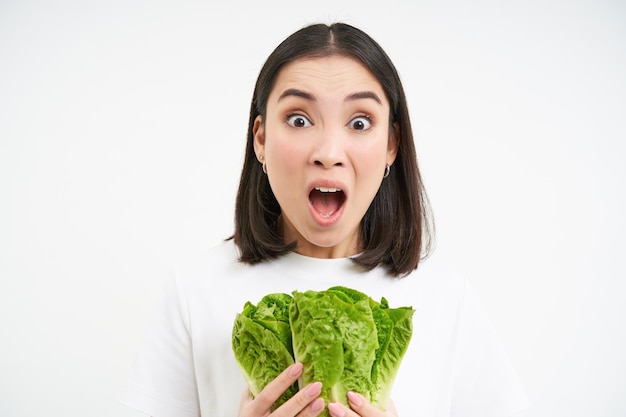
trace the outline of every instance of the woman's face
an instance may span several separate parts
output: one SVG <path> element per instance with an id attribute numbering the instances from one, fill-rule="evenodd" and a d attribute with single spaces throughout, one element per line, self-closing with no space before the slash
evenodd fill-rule
<path id="1" fill-rule="evenodd" d="M 334 55 L 326 57 L 296 60 L 283 67 L 268 98 L 265 120 L 257 116 L 254 127 L 255 150 L 259 161 L 265 161 L 269 182 L 282 211 L 280 227 L 286 242 L 298 241 L 297 253 L 322 258 L 335 258 L 355 255 L 361 251 L 358 240 L 360 222 L 371 203 L 383 179 L 386 164 L 392 165 L 396 155 L 396 139 L 389 125 L 390 107 L 383 90 L 376 78 L 356 59 Z"/>

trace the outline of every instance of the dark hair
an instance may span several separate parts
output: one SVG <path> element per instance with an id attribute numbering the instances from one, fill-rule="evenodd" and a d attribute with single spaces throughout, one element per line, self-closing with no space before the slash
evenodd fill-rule
<path id="1" fill-rule="evenodd" d="M 396 124 L 398 145 L 397 156 L 388 176 L 384 180 L 361 222 L 359 236 L 362 253 L 353 258 L 354 262 L 369 271 L 382 263 L 393 276 L 403 276 L 410 273 L 430 251 L 432 224 L 428 202 L 419 171 L 407 105 L 402 85 L 394 65 L 380 46 L 369 36 L 358 28 L 342 23 L 335 23 L 331 25 L 315 24 L 302 28 L 285 39 L 270 55 L 259 73 L 252 99 L 244 162 L 236 202 L 234 240 L 240 251 L 240 261 L 253 264 L 285 255 L 296 248 L 296 242 L 285 243 L 277 230 L 277 223 L 281 209 L 257 160 L 254 148 L 253 124 L 257 116 L 265 117 L 267 101 L 279 72 L 284 65 L 297 59 L 335 55 L 341 55 L 357 59 L 378 79 L 390 104 L 390 130 Z"/>

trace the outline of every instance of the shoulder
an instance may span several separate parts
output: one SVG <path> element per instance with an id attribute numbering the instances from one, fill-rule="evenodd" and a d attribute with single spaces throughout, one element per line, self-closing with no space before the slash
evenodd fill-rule
<path id="1" fill-rule="evenodd" d="M 204 274 L 212 270 L 226 269 L 237 267 L 240 263 L 238 260 L 239 254 L 236 246 L 232 240 L 219 242 L 211 247 L 186 254 L 175 262 L 174 268 L 177 273 L 192 276 L 196 276 L 200 274 Z"/>
<path id="2" fill-rule="evenodd" d="M 239 261 L 239 249 L 232 240 L 221 242 L 214 246 L 180 258 L 173 268 L 173 279 L 179 296 L 188 307 L 192 318 L 205 317 L 209 313 L 231 315 L 240 310 L 247 301 L 256 302 L 266 294 L 280 292 L 288 293 L 309 284 L 303 283 L 310 271 L 293 255 L 252 265 Z"/>
<path id="3" fill-rule="evenodd" d="M 170 284 L 186 304 L 193 308 L 194 305 L 209 305 L 220 298 L 221 294 L 228 293 L 234 281 L 240 281 L 252 275 L 251 267 L 238 261 L 239 254 L 236 245 L 231 241 L 223 241 L 211 247 L 187 254 L 176 260 L 172 267 L 172 278 Z"/>
<path id="4" fill-rule="evenodd" d="M 177 260 L 172 268 L 174 277 L 181 289 L 190 292 L 198 291 L 208 287 L 218 288 L 226 286 L 230 282 L 243 279 L 252 275 L 253 267 L 239 261 L 239 254 L 238 249 L 232 240 L 220 242 L 213 246 L 186 255 Z"/>

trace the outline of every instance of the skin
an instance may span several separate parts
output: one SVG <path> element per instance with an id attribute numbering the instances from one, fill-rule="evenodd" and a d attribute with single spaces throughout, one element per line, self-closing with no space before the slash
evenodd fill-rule
<path id="1" fill-rule="evenodd" d="M 286 65 L 279 74 L 268 99 L 265 121 L 260 115 L 254 122 L 254 144 L 257 158 L 266 164 L 268 179 L 281 208 L 282 213 L 280 225 L 285 241 L 297 241 L 296 253 L 319 258 L 336 258 L 352 256 L 360 252 L 358 238 L 360 222 L 381 184 L 386 166 L 394 163 L 397 147 L 394 130 L 389 124 L 389 104 L 377 79 L 358 61 L 342 56 L 335 55 L 327 57 L 297 60 Z M 342 188 L 346 200 L 339 211 L 328 218 L 316 214 L 309 201 L 309 193 L 314 185 Z"/>
<path id="2" fill-rule="evenodd" d="M 242 394 L 239 410 L 238 417 L 317 417 L 324 410 L 324 401 L 319 396 L 322 388 L 321 383 L 317 382 L 312 383 L 303 388 L 294 396 L 272 413 L 270 407 L 290 385 L 294 383 L 302 373 L 302 363 L 297 363 L 287 368 L 273 381 L 266 386 L 256 398 L 252 399 L 247 388 Z M 369 403 L 364 397 L 357 393 L 349 392 L 347 396 L 350 407 L 337 403 L 328 403 L 328 411 L 332 417 L 398 417 L 392 401 L 388 406 L 386 411 L 382 411 Z"/>
<path id="3" fill-rule="evenodd" d="M 300 391 L 275 411 L 271 413 L 270 407 L 290 385 L 294 383 L 302 373 L 302 363 L 296 363 L 285 370 L 274 380 L 267 385 L 256 398 L 252 399 L 247 389 L 242 394 L 238 416 L 241 417 L 257 417 L 261 416 L 286 417 L 316 417 L 324 410 L 324 401 L 319 396 L 321 392 L 321 383 L 317 382 L 309 385 Z"/>
<path id="4" fill-rule="evenodd" d="M 254 147 L 259 162 L 265 163 L 269 182 L 281 208 L 280 230 L 286 242 L 297 241 L 297 252 L 306 256 L 321 258 L 336 258 L 357 255 L 361 250 L 358 239 L 360 221 L 370 205 L 383 179 L 386 165 L 393 165 L 397 151 L 396 127 L 389 124 L 390 107 L 380 83 L 359 61 L 344 56 L 335 55 L 326 57 L 296 60 L 283 67 L 268 98 L 265 120 L 259 115 L 254 122 Z M 238 417 L 316 417 L 324 410 L 324 400 L 319 398 L 322 383 L 316 382 L 306 386 L 287 402 L 272 413 L 270 407 L 280 396 L 302 374 L 302 364 L 295 364 L 288 368 L 265 388 L 256 398 L 252 399 L 246 389 L 242 396 Z M 391 402 L 385 412 L 372 405 L 360 394 L 351 392 L 347 394 L 350 408 L 336 402 L 326 405 L 332 417 L 396 417 L 397 413 Z M 341 188 L 346 198 L 340 209 L 327 216 L 312 207 L 308 197 L 313 186 Z"/>

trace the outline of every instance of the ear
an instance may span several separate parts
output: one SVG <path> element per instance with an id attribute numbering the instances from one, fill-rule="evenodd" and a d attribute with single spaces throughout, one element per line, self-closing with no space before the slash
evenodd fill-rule
<path id="1" fill-rule="evenodd" d="M 263 120 L 261 115 L 259 115 L 254 119 L 253 130 L 253 141 L 255 153 L 259 161 L 263 160 L 265 153 L 265 133 Z"/>
<path id="2" fill-rule="evenodd" d="M 387 157 L 387 164 L 392 165 L 396 158 L 397 154 L 398 146 L 400 135 L 400 131 L 398 123 L 394 121 L 392 128 L 390 129 L 390 133 L 388 142 Z"/>

